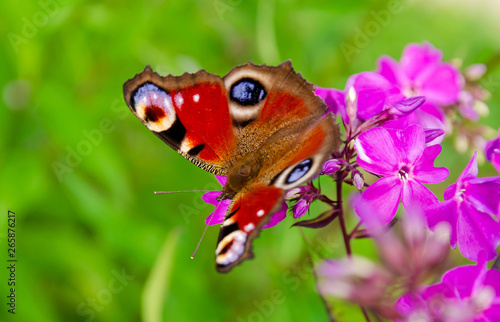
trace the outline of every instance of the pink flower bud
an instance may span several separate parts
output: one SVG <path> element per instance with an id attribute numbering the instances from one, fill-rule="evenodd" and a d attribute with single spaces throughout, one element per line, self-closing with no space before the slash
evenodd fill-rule
<path id="1" fill-rule="evenodd" d="M 308 185 L 304 185 L 292 189 L 286 192 L 285 197 L 286 200 L 290 200 L 300 198 L 310 190 L 310 188 Z"/>
<path id="2" fill-rule="evenodd" d="M 419 107 L 425 102 L 425 97 L 421 96 L 417 96 L 402 100 L 393 104 L 393 105 L 389 107 L 389 110 L 390 114 L 396 117 L 403 117 L 408 115 L 418 108 Z"/>
<path id="3" fill-rule="evenodd" d="M 468 81 L 477 81 L 486 73 L 487 69 L 486 65 L 482 64 L 473 64 L 466 69 L 464 75 Z"/>
<path id="4" fill-rule="evenodd" d="M 364 181 L 363 177 L 360 172 L 354 172 L 353 170 L 353 175 L 352 177 L 354 185 L 358 190 L 360 190 L 362 189 L 364 185 Z"/>
<path id="5" fill-rule="evenodd" d="M 299 218 L 305 214 L 309 208 L 309 204 L 306 199 L 302 198 L 297 203 L 293 208 L 293 216 L 295 219 Z"/>
<path id="6" fill-rule="evenodd" d="M 323 164 L 323 168 L 322 172 L 327 175 L 331 175 L 335 173 L 339 170 L 341 169 L 341 165 L 338 159 L 332 159 L 327 161 Z"/>

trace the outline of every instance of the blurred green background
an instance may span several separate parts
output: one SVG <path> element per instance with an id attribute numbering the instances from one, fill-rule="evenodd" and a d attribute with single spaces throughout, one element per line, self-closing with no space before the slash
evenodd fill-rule
<path id="1" fill-rule="evenodd" d="M 200 193 L 154 196 L 154 190 L 212 189 L 218 186 L 213 177 L 184 160 L 147 130 L 129 111 L 122 99 L 122 84 L 149 64 L 160 74 L 193 72 L 201 68 L 223 76 L 235 65 L 247 62 L 275 64 L 291 58 L 296 70 L 318 86 L 343 88 L 349 74 L 375 69 L 376 58 L 385 53 L 398 59 L 406 43 L 428 41 L 444 52 L 444 59 L 461 58 L 465 66 L 480 62 L 494 64 L 500 48 L 499 1 L 418 1 L 288 1 L 284 0 L 258 1 L 229 0 L 173 1 L 156 0 L 141 2 L 57 0 L 27 1 L 0 1 L 0 88 L 2 92 L 0 115 L 0 277 L 0 321 L 314 321 L 328 318 L 316 292 L 310 266 L 311 250 L 297 228 L 290 228 L 292 218 L 262 234 L 253 244 L 256 257 L 223 276 L 214 270 L 214 249 L 218 228 L 210 227 L 195 260 L 189 259 L 204 228 L 204 220 L 213 208 L 202 203 Z M 7 209 L 16 212 L 17 308 L 15 316 L 7 313 L 7 216 Z M 320 231 L 305 231 L 317 252 L 334 257 L 345 255 L 336 223 Z M 455 179 L 468 161 L 470 154 L 456 154 L 448 138 L 438 164 L 450 167 L 451 174 L 446 183 L 432 188 L 441 199 L 443 189 Z M 498 129 L 500 114 L 500 71 L 492 70 L 483 85 L 494 94 L 488 103 L 492 113 L 482 122 Z M 360 316 L 357 308 L 338 304 L 335 311 L 340 321 L 356 321 Z M 369 243 L 354 241 L 354 252 L 374 255 Z M 492 166 L 485 165 L 480 168 L 482 176 L 493 175 Z"/>

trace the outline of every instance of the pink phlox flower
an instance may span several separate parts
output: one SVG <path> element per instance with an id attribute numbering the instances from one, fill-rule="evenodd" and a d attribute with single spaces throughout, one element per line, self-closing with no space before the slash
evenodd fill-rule
<path id="1" fill-rule="evenodd" d="M 374 234 L 370 231 L 374 231 L 373 224 L 367 224 L 368 233 L 374 237 L 380 256 L 388 270 L 401 277 L 411 285 L 417 285 L 445 261 L 449 250 L 450 227 L 446 223 L 440 224 L 434 232 L 430 231 L 426 226 L 425 218 L 419 204 L 415 204 L 410 211 L 405 213 L 401 220 L 401 237 L 398 237 L 393 230 L 383 229 L 376 229 Z"/>
<path id="2" fill-rule="evenodd" d="M 500 271 L 492 269 L 487 270 L 486 261 L 482 260 L 476 265 L 470 265 L 453 268 L 444 274 L 440 283 L 421 288 L 417 293 L 407 293 L 401 297 L 395 305 L 396 309 L 403 318 L 395 321 L 416 321 L 416 317 L 422 317 L 424 321 L 452 321 L 457 322 L 480 321 L 500 321 Z"/>
<path id="3" fill-rule="evenodd" d="M 444 106 L 457 103 L 459 98 L 459 94 L 463 85 L 464 81 L 459 71 L 454 65 L 442 62 L 442 52 L 426 42 L 422 44 L 410 44 L 405 47 L 401 59 L 399 63 L 390 57 L 386 56 L 379 58 L 377 72 L 401 90 L 407 97 L 420 96 L 425 96 L 428 103 L 438 106 Z"/>
<path id="4" fill-rule="evenodd" d="M 387 56 L 382 56 L 377 63 L 378 67 L 377 72 L 401 90 L 407 97 L 422 96 L 426 97 L 426 103 L 409 116 L 392 122 L 386 126 L 392 128 L 404 128 L 413 124 L 419 124 L 426 129 L 438 129 L 446 131 L 446 117 L 441 107 L 457 103 L 460 109 L 461 98 L 465 97 L 462 90 L 465 82 L 458 69 L 453 65 L 441 61 L 442 53 L 427 42 L 423 44 L 410 44 L 406 46 L 399 63 Z M 434 140 L 431 144 L 439 144 L 444 137 L 444 133 Z"/>
<path id="5" fill-rule="evenodd" d="M 394 281 L 391 275 L 382 267 L 365 258 L 358 256 L 352 256 L 352 257 L 335 260 L 325 260 L 317 267 L 318 283 L 318 289 L 321 294 L 340 298 L 351 301 L 372 309 L 383 306 L 386 299 L 386 292 Z"/>
<path id="6" fill-rule="evenodd" d="M 498 131 L 498 137 L 487 142 L 485 148 L 485 153 L 487 161 L 491 162 L 495 168 L 500 174 L 500 128 Z"/>
<path id="7" fill-rule="evenodd" d="M 225 215 L 230 204 L 232 200 L 231 199 L 227 199 L 220 201 L 217 200 L 221 192 L 219 191 L 211 191 L 203 194 L 202 198 L 204 202 L 215 206 L 214 211 L 206 218 L 205 223 L 209 225 L 221 224 L 224 220 Z M 269 221 L 263 228 L 269 228 L 274 226 L 280 222 L 285 219 L 288 208 L 287 202 L 283 201 L 281 209 L 279 211 L 272 215 Z M 222 176 L 215 175 L 219 183 L 223 186 L 227 183 L 227 178 Z"/>
<path id="8" fill-rule="evenodd" d="M 365 258 L 357 256 L 339 260 L 325 260 L 318 267 L 318 289 L 323 295 L 334 296 L 357 303 L 369 309 L 374 313 L 383 317 L 392 319 L 399 316 L 395 311 L 393 306 L 395 294 L 399 295 L 400 290 L 415 290 L 418 285 L 429 277 L 431 273 L 445 261 L 449 248 L 449 229 L 446 224 L 442 225 L 442 230 L 438 234 L 427 229 L 425 219 L 419 205 L 415 205 L 410 212 L 405 214 L 401 221 L 402 225 L 401 234 L 396 234 L 393 228 L 389 228 L 376 217 L 367 217 L 363 224 L 367 233 L 374 240 L 381 258 L 381 264 L 377 264 Z"/>
<path id="9" fill-rule="evenodd" d="M 450 243 L 454 249 L 458 243 L 461 254 L 472 261 L 478 261 L 478 255 L 481 251 L 485 251 L 487 261 L 497 256 L 496 248 L 500 243 L 500 225 L 498 221 L 500 202 L 500 177 L 477 178 L 478 170 L 475 153 L 455 184 L 449 186 L 444 193 L 445 201 L 434 204 L 425 209 L 428 225 L 432 229 L 440 222 L 444 221 L 450 224 L 452 229 Z M 495 220 L 493 216 L 498 216 Z"/>
<path id="10" fill-rule="evenodd" d="M 359 201 L 355 207 L 358 214 L 364 221 L 364 216 L 375 216 L 385 224 L 389 223 L 395 216 L 400 201 L 402 201 L 405 209 L 409 210 L 412 204 L 417 203 L 423 208 L 437 202 L 437 198 L 424 184 L 438 183 L 444 181 L 450 172 L 444 167 L 438 168 L 434 167 L 434 161 L 441 151 L 441 145 L 425 146 L 425 134 L 423 128 L 417 125 L 413 125 L 404 130 L 394 130 L 382 128 L 374 128 L 361 134 L 356 140 L 354 145 L 358 154 L 357 161 L 358 165 L 365 170 L 381 177 L 363 192 Z"/>

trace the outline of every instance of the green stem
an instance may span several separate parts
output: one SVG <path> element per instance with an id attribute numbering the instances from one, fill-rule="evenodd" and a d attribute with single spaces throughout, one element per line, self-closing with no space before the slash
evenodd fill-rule
<path id="1" fill-rule="evenodd" d="M 342 181 L 338 181 L 336 182 L 337 190 L 337 205 L 339 213 L 339 221 L 343 237 L 346 250 L 348 257 L 351 257 L 352 255 L 350 243 L 350 237 L 347 233 L 347 232 L 344 213 L 343 209 L 342 192 L 342 186 L 343 182 Z"/>

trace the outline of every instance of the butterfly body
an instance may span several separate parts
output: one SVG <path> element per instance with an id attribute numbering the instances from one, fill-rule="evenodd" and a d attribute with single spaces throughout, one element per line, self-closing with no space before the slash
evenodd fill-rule
<path id="1" fill-rule="evenodd" d="M 253 256 L 251 251 L 252 241 L 269 220 L 271 215 L 280 209 L 285 192 L 309 180 L 321 170 L 322 164 L 340 144 L 338 129 L 322 101 L 314 95 L 311 85 L 293 70 L 290 61 L 276 67 L 258 66 L 251 63 L 233 68 L 227 75 L 222 78 L 202 70 L 194 74 L 161 77 L 148 68 L 124 84 L 125 100 L 132 111 L 153 133 L 191 162 L 208 172 L 228 177 L 219 199 L 232 199 L 223 222 L 216 249 L 216 267 L 221 272 L 226 272 L 245 259 Z"/>

